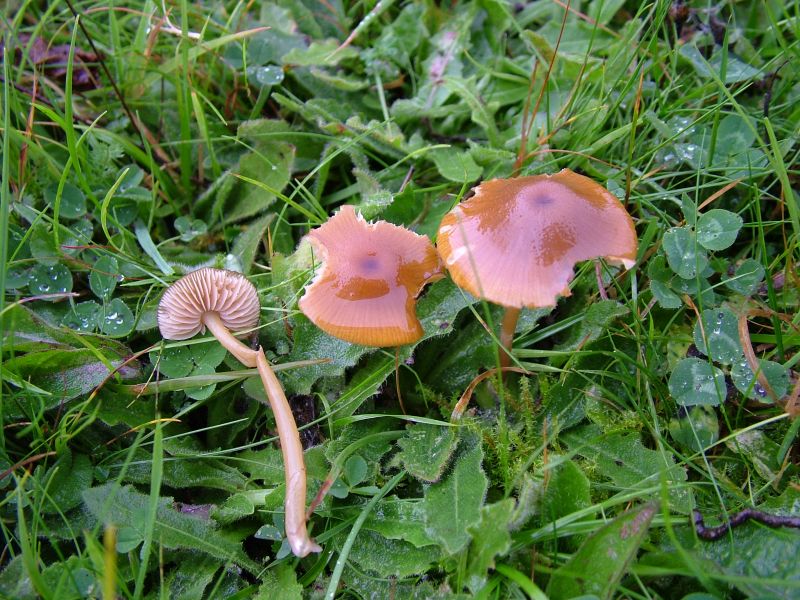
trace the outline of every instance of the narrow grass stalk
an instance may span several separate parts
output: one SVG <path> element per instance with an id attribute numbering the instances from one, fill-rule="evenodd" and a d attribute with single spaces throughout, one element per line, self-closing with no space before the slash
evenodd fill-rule
<path id="1" fill-rule="evenodd" d="M 28 529 L 24 509 L 25 503 L 23 497 L 27 475 L 27 473 L 21 481 L 17 481 L 17 519 L 19 536 L 18 541 L 21 550 L 23 563 L 33 586 L 37 593 L 47 600 L 53 597 L 50 588 L 39 570 L 39 562 L 35 538 Z"/>
<path id="2" fill-rule="evenodd" d="M 103 554 L 104 562 L 104 569 L 102 586 L 103 590 L 103 600 L 116 600 L 117 576 L 117 552 L 116 548 L 117 534 L 117 529 L 114 525 L 110 524 L 104 529 L 103 542 L 104 550 Z"/>
<path id="3" fill-rule="evenodd" d="M 197 91 L 191 90 L 191 100 L 196 122 L 201 135 L 205 141 L 211 163 L 213 175 L 214 179 L 218 179 L 222 171 L 216 156 L 213 144 L 208 127 L 203 106 L 199 99 Z"/>
<path id="4" fill-rule="evenodd" d="M 2 137 L 2 177 L 0 177 L 0 316 L 4 311 L 5 305 L 6 279 L 8 255 L 8 234 L 10 199 L 10 137 L 11 127 L 10 106 L 11 98 L 9 60 L 3 60 L 3 94 L 2 98 L 3 110 L 3 129 L 5 133 Z M 0 386 L 0 424 L 5 422 L 3 406 L 3 386 Z M 3 344 L 4 336 L 0 334 L 0 372 L 2 371 L 3 359 Z M 0 426 L 0 447 L 5 448 L 5 428 Z M 4 47 L 7 49 L 11 47 L 9 37 L 5 36 Z"/>
<path id="5" fill-rule="evenodd" d="M 528 577 L 519 571 L 505 564 L 497 564 L 495 570 L 509 580 L 517 584 L 528 596 L 532 600 L 547 600 L 546 594 Z"/>
<path id="6" fill-rule="evenodd" d="M 788 211 L 795 239 L 800 241 L 800 214 L 794 192 L 788 177 L 786 165 L 783 159 L 781 147 L 776 137 L 770 118 L 764 117 L 764 123 L 769 139 L 770 161 L 776 174 L 781 184 L 783 199 Z"/>
<path id="7" fill-rule="evenodd" d="M 194 171 L 192 161 L 191 109 L 192 105 L 190 97 L 191 83 L 190 79 L 189 38 L 185 35 L 180 42 L 180 59 L 181 69 L 177 83 L 177 94 L 180 131 L 180 144 L 178 150 L 181 168 L 181 182 L 184 194 L 191 192 L 191 176 Z M 186 34 L 189 30 L 188 22 L 189 4 L 186 0 L 181 0 L 181 29 Z"/>
<path id="8" fill-rule="evenodd" d="M 83 179 L 83 173 L 80 158 L 76 134 L 73 123 L 73 75 L 75 50 L 77 33 L 79 26 L 80 16 L 76 16 L 71 38 L 70 43 L 69 55 L 67 59 L 64 101 L 64 128 L 69 154 L 73 159 L 73 166 L 80 179 Z"/>
<path id="9" fill-rule="evenodd" d="M 145 520 L 144 539 L 141 554 L 141 559 L 134 589 L 134 600 L 142 598 L 145 592 L 144 585 L 144 580 L 147 573 L 147 567 L 151 552 L 159 502 L 163 472 L 163 448 L 162 421 L 158 419 L 155 426 L 153 444 L 151 479 L 150 494 L 146 522 Z"/>
<path id="10" fill-rule="evenodd" d="M 347 559 L 357 536 L 361 528 L 369 515 L 375 507 L 377 503 L 397 485 L 406 475 L 406 471 L 400 471 L 376 493 L 364 507 L 354 523 L 352 528 L 341 550 L 325 594 L 325 600 L 333 600 L 335 596 Z"/>

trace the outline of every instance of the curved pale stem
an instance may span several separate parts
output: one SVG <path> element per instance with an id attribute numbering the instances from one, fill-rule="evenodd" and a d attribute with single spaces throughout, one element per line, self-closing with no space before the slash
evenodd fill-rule
<path id="1" fill-rule="evenodd" d="M 321 552 L 321 547 L 309 537 L 306 527 L 305 510 L 306 488 L 306 472 L 304 463 L 303 452 L 298 430 L 289 405 L 281 385 L 267 361 L 262 349 L 256 353 L 256 366 L 260 375 L 273 411 L 280 440 L 284 464 L 286 489 L 285 494 L 285 526 L 287 539 L 295 556 L 303 557 L 312 552 Z"/>
<path id="2" fill-rule="evenodd" d="M 286 487 L 285 500 L 285 526 L 287 539 L 294 554 L 300 558 L 312 552 L 320 552 L 322 548 L 309 537 L 306 527 L 305 509 L 306 489 L 306 474 L 303 451 L 296 423 L 282 387 L 266 359 L 263 349 L 253 350 L 234 337 L 225 326 L 216 312 L 208 312 L 203 315 L 203 321 L 206 326 L 224 347 L 246 367 L 257 368 L 276 422 L 283 457 Z"/>
<path id="3" fill-rule="evenodd" d="M 499 338 L 502 346 L 500 357 L 500 367 L 502 370 L 510 366 L 511 360 L 511 354 L 515 330 L 521 310 L 517 308 L 510 307 L 505 309 Z"/>
<path id="4" fill-rule="evenodd" d="M 256 356 L 257 352 L 246 345 L 236 338 L 227 328 L 223 323 L 218 312 L 207 312 L 203 314 L 202 321 L 220 343 L 224 347 L 240 362 L 250 368 L 256 368 Z"/>

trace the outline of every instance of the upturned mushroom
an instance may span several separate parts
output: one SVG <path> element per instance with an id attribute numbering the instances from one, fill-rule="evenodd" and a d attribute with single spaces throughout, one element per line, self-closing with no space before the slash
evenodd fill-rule
<path id="1" fill-rule="evenodd" d="M 158 324 L 163 337 L 172 340 L 184 340 L 208 329 L 226 349 L 244 365 L 258 370 L 276 421 L 284 463 L 286 488 L 285 503 L 285 525 L 287 539 L 294 554 L 300 557 L 322 550 L 308 535 L 305 516 L 306 474 L 302 448 L 296 424 L 282 387 L 266 359 L 262 348 L 253 350 L 237 339 L 230 330 L 248 330 L 256 326 L 259 320 L 260 306 L 256 288 L 242 275 L 232 271 L 210 268 L 203 268 L 186 275 L 175 282 L 165 292 L 158 306 Z"/>
<path id="2" fill-rule="evenodd" d="M 323 225 L 311 231 L 307 236 L 323 265 L 299 302 L 300 309 L 317 326 L 331 335 L 352 343 L 377 347 L 398 346 L 415 342 L 423 336 L 423 329 L 415 313 L 416 298 L 427 283 L 442 277 L 442 265 L 434 248 L 428 238 L 396 225 L 383 221 L 370 224 L 349 205 L 345 205 Z"/>
<path id="3" fill-rule="evenodd" d="M 506 307 L 499 340 L 505 351 L 501 355 L 501 366 L 508 366 L 516 325 L 521 309 L 555 306 L 558 296 L 570 296 L 569 283 L 574 276 L 573 267 L 577 262 L 601 257 L 630 269 L 636 261 L 637 239 L 633 221 L 618 199 L 599 184 L 586 177 L 565 169 L 556 174 L 489 180 L 476 187 L 474 196 L 458 205 L 443 218 L 438 231 L 437 244 L 438 252 L 455 283 L 475 296 Z"/>

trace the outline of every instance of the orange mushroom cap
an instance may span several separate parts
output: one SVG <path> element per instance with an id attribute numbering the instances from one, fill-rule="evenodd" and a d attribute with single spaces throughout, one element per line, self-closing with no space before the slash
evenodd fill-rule
<path id="1" fill-rule="evenodd" d="M 352 343 L 371 346 L 396 346 L 411 343 L 421 338 L 424 333 L 415 312 L 415 301 L 425 284 L 442 276 L 442 266 L 436 251 L 428 238 L 387 222 L 367 223 L 350 205 L 346 205 L 323 225 L 308 234 L 308 238 L 324 264 L 299 301 L 299 306 L 312 322 L 329 334 Z"/>
<path id="2" fill-rule="evenodd" d="M 250 329 L 257 325 L 260 313 L 260 304 L 255 286 L 240 273 L 214 268 L 201 268 L 186 275 L 174 282 L 165 292 L 158 306 L 157 319 L 162 336 L 166 339 L 179 340 L 189 339 L 200 332 L 204 332 L 206 327 L 202 319 L 204 313 L 217 312 L 223 324 L 229 329 L 235 331 Z"/>
<path id="3" fill-rule="evenodd" d="M 558 295 L 568 296 L 575 263 L 601 256 L 631 269 L 636 260 L 637 240 L 633 221 L 618 199 L 597 182 L 566 169 L 554 175 L 543 175 L 486 181 L 476 188 L 474 196 L 458 205 L 444 217 L 439 227 L 437 245 L 439 253 L 456 284 L 479 297 L 510 308 L 555 306 Z"/>

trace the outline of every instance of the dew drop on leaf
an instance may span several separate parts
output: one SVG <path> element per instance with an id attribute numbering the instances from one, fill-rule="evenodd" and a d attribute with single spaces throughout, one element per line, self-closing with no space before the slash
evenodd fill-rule
<path id="1" fill-rule="evenodd" d="M 119 298 L 115 298 L 105 306 L 100 319 L 100 328 L 106 335 L 121 336 L 126 335 L 132 331 L 135 319 L 133 314 L 126 304 Z"/>
<path id="2" fill-rule="evenodd" d="M 72 275 L 67 267 L 59 263 L 52 265 L 46 265 L 40 264 L 35 266 L 31 271 L 29 277 L 29 288 L 32 294 L 43 294 L 63 293 L 70 292 L 73 286 Z"/>
<path id="3" fill-rule="evenodd" d="M 731 378 L 735 387 L 749 399 L 761 401 L 772 402 L 772 399 L 766 389 L 758 380 L 746 360 L 742 360 L 734 365 L 731 371 Z M 788 372 L 786 368 L 779 363 L 767 360 L 760 360 L 759 365 L 762 373 L 772 390 L 779 399 L 786 395 L 789 387 Z"/>

